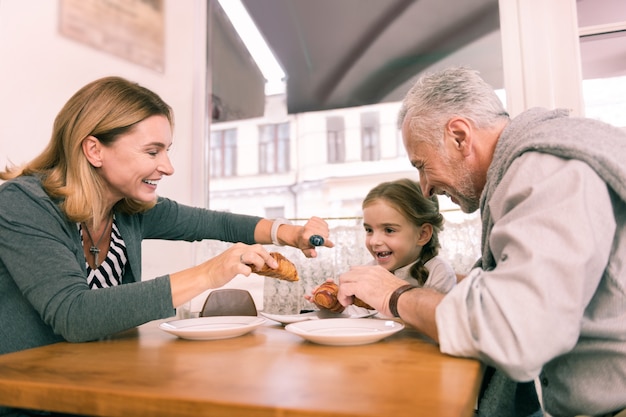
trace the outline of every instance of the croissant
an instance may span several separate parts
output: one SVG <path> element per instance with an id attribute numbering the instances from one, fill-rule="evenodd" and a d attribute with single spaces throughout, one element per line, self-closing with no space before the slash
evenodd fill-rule
<path id="1" fill-rule="evenodd" d="M 252 265 L 252 270 L 255 274 L 292 282 L 299 280 L 298 272 L 294 264 L 280 253 L 276 252 L 271 252 L 270 255 L 278 262 L 278 266 L 276 269 L 270 268 L 266 263 L 260 270 Z"/>
<path id="2" fill-rule="evenodd" d="M 333 312 L 337 313 L 341 313 L 346 308 L 337 300 L 338 289 L 338 285 L 332 282 L 324 282 L 313 292 L 312 296 L 312 300 L 315 305 L 320 308 L 327 309 Z"/>
<path id="3" fill-rule="evenodd" d="M 312 299 L 315 305 L 320 308 L 324 308 L 336 313 L 341 313 L 346 308 L 338 301 L 337 297 L 339 286 L 333 282 L 324 282 L 314 291 Z M 353 305 L 371 310 L 374 309 L 368 304 L 356 297 L 354 297 Z"/>
<path id="4" fill-rule="evenodd" d="M 370 310 L 374 310 L 374 308 L 357 297 L 354 297 L 353 305 L 364 308 Z"/>

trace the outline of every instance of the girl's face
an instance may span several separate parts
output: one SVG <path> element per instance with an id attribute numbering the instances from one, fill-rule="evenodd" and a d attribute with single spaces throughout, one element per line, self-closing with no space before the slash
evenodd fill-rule
<path id="1" fill-rule="evenodd" d="M 416 226 L 408 221 L 400 212 L 384 200 L 380 199 L 369 204 L 363 209 L 364 225 L 366 236 L 365 243 L 367 248 L 379 265 L 392 272 L 417 260 L 421 253 L 422 247 L 430 238 L 426 225 Z"/>
<path id="2" fill-rule="evenodd" d="M 116 139 L 114 143 L 109 146 L 104 146 L 98 142 L 99 148 L 99 173 L 107 185 L 107 199 L 113 204 L 123 198 L 129 198 L 144 202 L 154 201 L 157 197 L 156 192 L 158 183 L 164 175 L 172 175 L 174 170 L 168 155 L 168 151 L 172 144 L 172 130 L 167 118 L 159 115 L 150 117 L 136 124 L 132 130 Z"/>

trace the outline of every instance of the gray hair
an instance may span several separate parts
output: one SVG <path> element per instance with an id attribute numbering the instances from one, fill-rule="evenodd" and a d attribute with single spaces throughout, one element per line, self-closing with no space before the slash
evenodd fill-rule
<path id="1" fill-rule="evenodd" d="M 509 117 L 500 99 L 495 93 L 493 88 L 482 79 L 477 71 L 464 67 L 452 67 L 441 71 L 425 75 L 419 78 L 404 98 L 399 112 L 398 125 L 400 130 L 408 114 L 411 118 L 409 128 L 413 134 L 423 140 L 436 145 L 441 143 L 444 126 L 448 120 L 455 116 L 468 118 L 478 128 L 485 128 L 493 125 L 500 119 Z"/>

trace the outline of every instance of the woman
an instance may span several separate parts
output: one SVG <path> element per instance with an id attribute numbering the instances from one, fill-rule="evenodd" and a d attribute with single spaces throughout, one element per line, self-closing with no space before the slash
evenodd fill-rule
<path id="1" fill-rule="evenodd" d="M 304 227 L 291 225 L 280 219 L 275 221 L 184 206 L 155 194 L 159 180 L 174 173 L 167 153 L 172 144 L 173 114 L 171 108 L 150 90 L 118 77 L 107 77 L 95 81 L 82 88 L 68 101 L 55 120 L 51 142 L 42 153 L 25 166 L 8 168 L 0 176 L 5 182 L 0 188 L 0 354 L 66 340 L 76 342 L 93 340 L 154 320 L 174 316 L 174 309 L 208 289 L 221 287 L 238 274 L 249 275 L 254 267 L 277 267 L 276 262 L 260 244 L 284 244 L 300 248 L 307 257 L 316 257 L 316 250 L 307 240 L 314 233 L 328 238 L 328 224 L 319 218 L 311 218 Z M 143 239 L 187 240 L 215 239 L 237 243 L 219 255 L 196 266 L 150 280 L 141 281 L 141 243 Z M 334 244 L 325 238 L 328 248 Z"/>

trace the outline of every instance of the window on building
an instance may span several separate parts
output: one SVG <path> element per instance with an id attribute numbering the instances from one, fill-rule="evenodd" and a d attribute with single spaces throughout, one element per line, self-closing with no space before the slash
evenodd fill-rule
<path id="1" fill-rule="evenodd" d="M 289 158 L 290 154 L 290 126 L 287 121 L 286 123 L 264 125 L 260 126 L 259 157 L 259 169 L 260 173 L 264 174 L 281 173 L 288 172 L 290 168 Z"/>
<path id="2" fill-rule="evenodd" d="M 331 117 L 327 117 L 326 121 L 327 127 L 327 159 L 328 163 L 341 163 L 345 162 L 345 133 L 344 118 L 341 116 L 333 116 Z"/>
<path id="3" fill-rule="evenodd" d="M 228 129 L 211 131 L 210 142 L 210 176 L 214 178 L 219 177 L 229 177 L 237 175 L 236 167 L 237 163 L 237 129 Z"/>
<path id="4" fill-rule="evenodd" d="M 375 161 L 380 159 L 379 122 L 379 116 L 377 112 L 361 113 L 361 131 L 362 153 L 362 161 Z"/>

